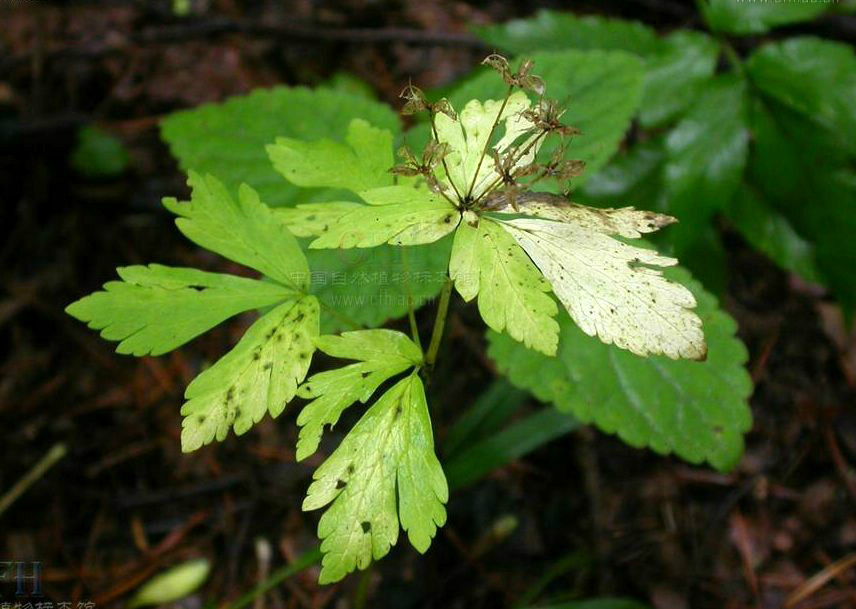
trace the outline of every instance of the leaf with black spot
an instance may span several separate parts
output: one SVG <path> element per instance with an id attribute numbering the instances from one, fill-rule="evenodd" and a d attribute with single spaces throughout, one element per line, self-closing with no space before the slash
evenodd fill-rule
<path id="1" fill-rule="evenodd" d="M 308 295 L 278 305 L 255 322 L 231 351 L 194 379 L 185 392 L 186 402 L 180 411 L 184 418 L 181 438 L 183 451 L 189 452 L 215 440 L 222 441 L 232 427 L 238 435 L 245 433 L 268 412 L 274 417 L 278 416 L 296 393 L 297 386 L 306 376 L 315 347 L 313 342 L 319 333 L 319 303 L 314 296 Z"/>
<path id="2" fill-rule="evenodd" d="M 427 550 L 436 531 L 446 520 L 445 503 L 448 499 L 448 486 L 441 466 L 435 454 L 432 431 L 423 385 L 416 371 L 391 388 L 367 411 L 334 452 L 316 471 L 303 506 L 304 511 L 329 506 L 319 522 L 318 532 L 324 557 L 319 582 L 324 583 L 338 581 L 353 570 L 366 568 L 372 560 L 382 558 L 398 540 L 399 524 L 405 530 L 412 545 L 421 553 Z"/>
<path id="3" fill-rule="evenodd" d="M 342 412 L 357 401 L 365 403 L 382 383 L 405 370 L 419 365 L 422 359 L 421 350 L 411 339 L 401 332 L 385 329 L 371 329 L 344 333 L 340 336 L 321 336 L 316 341 L 317 348 L 327 354 L 339 358 L 357 360 L 357 363 L 312 375 L 298 388 L 297 395 L 302 398 L 313 400 L 302 409 L 297 421 L 301 427 L 296 456 L 299 461 L 316 452 L 325 425 L 332 427 L 338 420 Z"/>

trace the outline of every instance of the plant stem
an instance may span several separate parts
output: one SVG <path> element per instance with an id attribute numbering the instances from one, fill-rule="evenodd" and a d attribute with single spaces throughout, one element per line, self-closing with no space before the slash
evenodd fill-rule
<path id="1" fill-rule="evenodd" d="M 730 43 L 723 39 L 719 39 L 719 44 L 720 48 L 738 76 L 742 77 L 746 77 L 745 69 L 742 61 L 734 48 Z"/>
<path id="2" fill-rule="evenodd" d="M 432 368 L 436 360 L 439 348 L 442 338 L 448 311 L 452 287 L 452 280 L 447 277 L 442 289 L 428 351 L 425 357 L 425 364 L 428 369 Z"/>
<path id="3" fill-rule="evenodd" d="M 226 606 L 226 609 L 241 609 L 253 603 L 256 598 L 277 587 L 285 580 L 322 561 L 322 553 L 319 547 L 300 555 L 293 563 L 286 565 L 275 571 L 264 581 L 260 582 L 251 590 L 232 603 Z"/>
<path id="4" fill-rule="evenodd" d="M 368 596 L 371 579 L 373 563 L 360 574 L 358 585 L 354 595 L 353 605 L 354 609 L 365 609 Z"/>
<path id="5" fill-rule="evenodd" d="M 67 451 L 66 445 L 61 442 L 51 447 L 49 450 L 38 462 L 0 498 L 0 516 L 22 495 L 36 482 L 42 478 L 49 469 L 66 455 Z"/>
<path id="6" fill-rule="evenodd" d="M 412 291 L 410 281 L 410 268 L 407 247 L 401 248 L 402 264 L 405 276 L 405 288 L 409 322 L 413 341 L 422 352 L 422 346 L 414 311 Z"/>

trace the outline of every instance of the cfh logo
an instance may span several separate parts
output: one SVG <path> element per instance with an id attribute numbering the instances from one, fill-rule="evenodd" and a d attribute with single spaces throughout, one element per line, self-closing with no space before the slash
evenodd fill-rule
<path id="1" fill-rule="evenodd" d="M 15 595 L 19 597 L 38 597 L 42 596 L 42 563 L 38 561 L 24 562 L 26 561 L 0 561 L 0 582 L 14 582 L 15 588 Z"/>

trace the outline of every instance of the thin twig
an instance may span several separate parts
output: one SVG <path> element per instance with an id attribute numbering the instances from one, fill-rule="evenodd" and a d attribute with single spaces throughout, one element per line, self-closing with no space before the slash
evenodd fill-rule
<path id="1" fill-rule="evenodd" d="M 45 53 L 45 60 L 68 59 L 90 60 L 94 58 L 121 53 L 132 47 L 147 47 L 157 44 L 183 43 L 196 39 L 222 35 L 237 34 L 251 36 L 255 38 L 271 38 L 282 44 L 307 43 L 327 43 L 334 42 L 368 44 L 389 43 L 403 43 L 434 46 L 458 47 L 485 50 L 489 47 L 471 34 L 439 31 L 429 31 L 405 28 L 328 28 L 309 25 L 271 25 L 252 20 L 209 19 L 162 27 L 146 29 L 118 42 L 103 42 L 88 46 L 72 45 Z M 0 72 L 30 63 L 32 59 L 32 52 L 11 57 L 0 63 Z"/>
<path id="2" fill-rule="evenodd" d="M 226 609 L 242 609 L 254 602 L 257 597 L 266 593 L 276 587 L 289 578 L 297 574 L 311 566 L 320 562 L 322 557 L 321 548 L 316 548 L 301 555 L 296 561 L 273 572 L 265 581 L 261 582 L 250 591 L 226 607 Z"/>
<path id="3" fill-rule="evenodd" d="M 48 451 L 41 459 L 0 498 L 0 516 L 36 482 L 44 476 L 47 471 L 67 454 L 67 449 L 65 444 L 61 442 L 51 447 Z"/>

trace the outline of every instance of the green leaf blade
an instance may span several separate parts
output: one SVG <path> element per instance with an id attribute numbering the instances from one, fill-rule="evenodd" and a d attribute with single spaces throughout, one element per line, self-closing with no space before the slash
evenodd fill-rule
<path id="1" fill-rule="evenodd" d="M 639 120 L 644 127 L 655 127 L 667 123 L 683 113 L 695 100 L 703 83 L 713 75 L 719 53 L 719 47 L 711 37 L 703 33 L 679 30 L 663 39 L 663 50 L 647 57 L 645 81 L 640 107 Z"/>
<path id="2" fill-rule="evenodd" d="M 107 340 L 118 341 L 117 352 L 137 356 L 163 354 L 187 342 L 229 318 L 242 312 L 272 305 L 294 296 L 294 291 L 283 286 L 234 276 L 211 273 L 189 268 L 179 268 L 153 265 L 122 267 L 116 270 L 123 281 L 107 282 L 103 290 L 89 295 L 68 306 L 66 310 L 72 316 L 87 323 L 89 327 L 101 331 L 101 336 Z"/>
<path id="3" fill-rule="evenodd" d="M 314 349 L 314 340 L 319 334 L 319 305 L 315 296 L 305 296 L 277 306 L 256 321 L 232 350 L 193 380 L 185 392 L 186 402 L 180 411 L 184 417 L 182 428 L 182 451 L 190 452 L 215 440 L 222 441 L 233 426 L 237 435 L 243 434 L 267 413 L 276 418 L 296 393 L 298 384 L 306 377 Z"/>
<path id="4" fill-rule="evenodd" d="M 298 389 L 298 396 L 312 401 L 303 408 L 297 420 L 300 429 L 296 457 L 299 462 L 317 451 L 324 426 L 334 426 L 344 410 L 356 402 L 366 403 L 381 384 L 396 375 L 421 363 L 422 353 L 418 346 L 408 337 L 400 332 L 384 329 L 344 332 L 341 336 L 321 336 L 316 341 L 317 348 L 327 354 L 339 358 L 357 360 L 357 363 L 340 368 L 315 374 L 304 382 Z"/>
<path id="5" fill-rule="evenodd" d="M 568 147 L 565 158 L 585 161 L 587 169 L 583 175 L 573 179 L 570 184 L 577 186 L 606 163 L 615 152 L 637 110 L 641 98 L 644 75 L 644 63 L 638 57 L 619 51 L 590 50 L 586 51 L 570 49 L 558 52 L 536 52 L 530 57 L 535 63 L 535 72 L 548 84 L 547 95 L 568 106 L 561 122 L 581 129 L 582 135 L 574 137 Z M 464 82 L 450 92 L 449 99 L 456 108 L 462 108 L 469 99 L 503 98 L 506 85 L 493 73 L 484 73 Z M 549 159 L 555 145 L 544 144 L 539 158 Z"/>
<path id="6" fill-rule="evenodd" d="M 460 213 L 447 199 L 431 193 L 404 186 L 388 186 L 361 192 L 360 196 L 369 204 L 344 213 L 309 245 L 314 249 L 341 249 L 374 247 L 388 243 L 394 245 L 423 245 L 437 241 L 455 229 L 460 219 Z"/>
<path id="7" fill-rule="evenodd" d="M 473 29 L 475 34 L 488 45 L 514 55 L 533 53 L 537 51 L 560 50 L 571 48 L 583 50 L 597 49 L 626 51 L 643 55 L 656 51 L 661 44 L 654 30 L 639 22 L 606 18 L 598 16 L 577 16 L 571 13 L 541 10 L 532 18 L 513 20 L 500 25 L 478 26 Z"/>
<path id="8" fill-rule="evenodd" d="M 708 462 L 719 470 L 732 469 L 742 453 L 742 436 L 752 424 L 747 401 L 753 385 L 744 367 L 747 357 L 746 347 L 734 336 L 736 324 L 729 316 L 717 308 L 715 299 L 681 269 L 667 270 L 669 278 L 687 286 L 696 297 L 709 349 L 707 361 L 670 360 L 661 356 L 642 358 L 587 337 L 564 314 L 560 315 L 561 337 L 557 358 L 549 358 L 521 348 L 503 335 L 489 333 L 489 354 L 515 385 L 528 389 L 541 400 L 554 403 L 560 410 L 571 413 L 584 423 L 593 423 L 607 433 L 614 433 L 633 446 L 645 446 L 663 454 L 672 452 L 693 463 Z"/>
<path id="9" fill-rule="evenodd" d="M 418 551 L 425 551 L 438 526 L 444 524 L 446 516 L 444 505 L 448 498 L 448 486 L 433 447 L 433 439 L 423 385 L 415 372 L 389 389 L 363 416 L 332 455 L 317 469 L 303 505 L 304 511 L 329 506 L 319 522 L 318 534 L 322 539 L 323 562 L 320 583 L 336 582 L 355 569 L 364 569 L 372 560 L 383 557 L 398 540 L 399 522 Z"/>
<path id="10" fill-rule="evenodd" d="M 285 285 L 301 290 L 308 286 L 308 264 L 295 239 L 276 218 L 251 187 L 244 185 L 240 186 L 238 200 L 233 199 L 222 182 L 209 175 L 205 177 L 190 171 L 188 181 L 192 188 L 192 196 L 190 202 L 179 202 L 173 198 L 164 198 L 164 205 L 179 217 L 175 222 L 183 234 L 196 244 L 215 252 L 229 259 L 252 268 Z"/>
<path id="11" fill-rule="evenodd" d="M 394 135 L 400 131 L 399 118 L 389 106 L 368 98 L 338 90 L 276 87 L 257 90 L 245 96 L 234 97 L 222 103 L 208 104 L 169 115 L 161 124 L 161 133 L 183 170 L 190 169 L 219 176 L 233 196 L 241 183 L 247 183 L 255 189 L 266 204 L 275 207 L 292 204 L 305 194 L 300 188 L 285 181 L 270 163 L 265 147 L 279 137 L 293 138 L 306 141 L 344 137 L 352 120 L 358 117 L 379 129 L 388 130 Z M 317 194 L 328 200 L 331 190 Z"/>
<path id="12" fill-rule="evenodd" d="M 556 354 L 559 327 L 553 318 L 559 309 L 547 293 L 550 289 L 549 284 L 510 235 L 496 221 L 482 217 L 477 228 L 465 222 L 460 223 L 450 264 L 450 272 L 457 288 L 465 298 L 471 299 L 478 293 L 478 308 L 484 322 L 497 332 L 505 332 L 528 347 L 549 355 Z"/>
<path id="13" fill-rule="evenodd" d="M 664 185 L 667 195 L 667 212 L 679 219 L 680 224 L 673 228 L 671 237 L 679 256 L 686 252 L 704 229 L 714 214 L 724 208 L 735 193 L 741 181 L 748 157 L 749 134 L 746 119 L 746 93 L 744 83 L 730 74 L 710 80 L 693 106 L 666 138 L 667 161 L 664 170 Z"/>
<path id="14" fill-rule="evenodd" d="M 856 97 L 856 55 L 851 46 L 831 41 L 807 37 L 797 37 L 778 43 L 765 45 L 752 55 L 746 64 L 748 73 L 754 85 L 760 88 L 762 92 L 840 136 L 841 144 L 852 153 L 856 153 L 856 106 L 853 101 Z"/>
<path id="15" fill-rule="evenodd" d="M 828 11 L 833 3 L 821 2 L 743 2 L 732 0 L 701 0 L 700 5 L 701 11 L 712 31 L 736 35 L 762 34 L 776 27 L 811 20 Z"/>
<path id="16" fill-rule="evenodd" d="M 277 138 L 276 142 L 266 148 L 274 168 L 293 184 L 302 187 L 318 187 L 350 190 L 355 192 L 393 184 L 393 177 L 388 170 L 394 165 L 392 152 L 393 136 L 391 132 L 374 127 L 362 119 L 353 119 L 349 125 L 345 142 L 323 139 L 309 142 L 292 138 Z"/>

